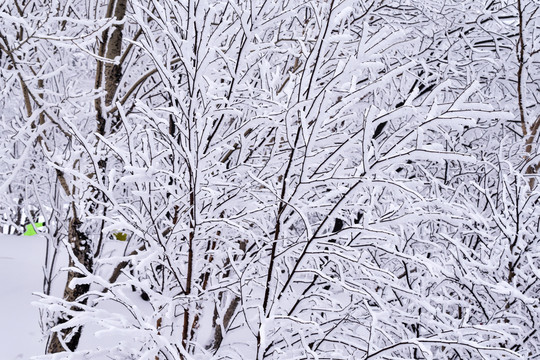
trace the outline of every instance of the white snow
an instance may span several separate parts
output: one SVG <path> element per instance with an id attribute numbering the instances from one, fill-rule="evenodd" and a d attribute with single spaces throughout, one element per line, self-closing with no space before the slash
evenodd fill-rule
<path id="1" fill-rule="evenodd" d="M 0 360 L 28 359 L 32 356 L 43 354 L 45 345 L 45 341 L 42 336 L 39 321 L 39 310 L 30 304 L 39 299 L 31 293 L 42 291 L 43 274 L 42 269 L 45 251 L 45 239 L 39 236 L 22 236 L 0 235 Z"/>

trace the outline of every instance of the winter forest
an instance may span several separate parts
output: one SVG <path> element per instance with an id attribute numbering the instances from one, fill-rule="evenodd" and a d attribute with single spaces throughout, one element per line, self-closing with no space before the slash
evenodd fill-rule
<path id="1" fill-rule="evenodd" d="M 43 264 L 43 287 L 36 300 L 45 345 L 39 359 L 288 359 L 540 359 L 540 18 L 540 3 L 536 0 L 5 0 L 0 3 L 0 220 L 4 234 L 22 235 L 25 224 L 45 223 L 40 232 L 47 249 Z M 93 347 L 81 343 L 91 331 L 108 340 Z"/>

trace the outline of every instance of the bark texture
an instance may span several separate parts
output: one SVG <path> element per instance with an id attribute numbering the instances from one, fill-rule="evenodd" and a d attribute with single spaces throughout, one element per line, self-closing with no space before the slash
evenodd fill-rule
<path id="1" fill-rule="evenodd" d="M 89 240 L 85 234 L 80 229 L 81 223 L 75 214 L 70 223 L 69 229 L 68 239 L 78 263 L 85 267 L 87 271 L 92 272 L 93 268 L 93 258 Z M 68 350 L 73 351 L 77 349 L 81 334 L 81 327 L 63 329 L 59 332 L 54 332 L 50 339 L 47 350 L 48 353 L 56 353 Z M 84 277 L 84 275 L 74 271 L 69 271 L 66 285 L 64 293 L 64 300 L 71 302 L 77 302 L 83 305 L 87 302 L 87 298 L 82 298 L 89 290 L 89 284 L 78 284 L 70 287 L 71 282 L 75 279 Z M 58 324 L 63 324 L 73 317 L 64 313 L 58 320 Z M 70 267 L 74 267 L 78 266 L 72 258 L 69 262 Z M 82 310 L 79 306 L 75 305 L 70 310 L 77 311 Z"/>

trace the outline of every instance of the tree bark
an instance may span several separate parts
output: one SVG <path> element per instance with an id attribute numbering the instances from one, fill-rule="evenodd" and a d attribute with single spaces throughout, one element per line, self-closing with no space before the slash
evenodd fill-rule
<path id="1" fill-rule="evenodd" d="M 82 223 L 77 215 L 74 203 L 72 203 L 73 216 L 69 226 L 68 235 L 68 241 L 78 262 L 84 266 L 89 272 L 93 272 L 93 248 L 90 238 L 80 230 Z M 122 75 L 121 64 L 106 63 L 104 67 L 102 62 L 98 61 L 95 86 L 99 89 L 104 83 L 105 93 L 105 105 L 110 107 Z M 56 353 L 68 350 L 73 351 L 77 348 L 80 340 L 82 327 L 78 326 L 53 333 L 47 347 L 47 353 Z M 115 24 L 112 28 L 112 34 L 108 38 L 108 31 L 104 32 L 98 55 L 113 60 L 121 54 L 123 24 Z M 85 306 L 87 299 L 83 297 L 89 290 L 89 284 L 76 285 L 71 289 L 70 284 L 73 279 L 83 277 L 79 272 L 69 271 L 63 298 L 70 302 L 77 302 Z M 117 21 L 122 21 L 126 13 L 127 0 L 110 0 L 107 9 L 106 17 L 112 17 L 114 8 L 114 16 Z M 95 104 L 97 115 L 97 128 L 100 135 L 105 135 L 107 128 L 101 99 L 96 99 Z M 59 325 L 73 318 L 65 314 L 57 320 Z M 106 169 L 106 161 L 101 160 L 99 164 L 100 171 Z M 102 235 L 100 230 L 100 238 L 98 242 L 98 254 L 102 239 Z M 74 259 L 70 259 L 70 268 L 76 265 Z M 75 304 L 70 310 L 81 310 Z M 97 206 L 89 211 L 96 212 Z M 101 230 L 104 224 L 102 223 Z"/>
<path id="2" fill-rule="evenodd" d="M 93 259 L 91 245 L 88 238 L 80 229 L 81 223 L 76 214 L 74 214 L 69 226 L 68 240 L 72 247 L 73 252 L 78 262 L 85 267 L 87 271 L 92 272 L 93 268 Z M 81 334 L 81 327 L 74 327 L 53 333 L 50 339 L 47 350 L 48 353 L 56 353 L 68 350 L 73 351 L 77 349 Z M 64 293 L 64 300 L 71 302 L 77 302 L 84 305 L 88 302 L 86 298 L 82 298 L 89 290 L 89 284 L 80 284 L 70 287 L 70 283 L 75 279 L 84 277 L 84 275 L 73 271 L 69 271 L 66 285 Z M 58 319 L 58 324 L 65 323 L 73 317 L 65 315 Z M 69 264 L 70 267 L 76 267 L 75 259 L 70 259 Z M 82 310 L 75 305 L 70 309 L 75 311 Z M 64 349 L 63 341 L 68 349 Z"/>

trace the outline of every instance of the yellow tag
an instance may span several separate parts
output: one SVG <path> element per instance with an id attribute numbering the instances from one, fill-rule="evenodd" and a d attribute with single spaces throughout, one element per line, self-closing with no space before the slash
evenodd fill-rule
<path id="1" fill-rule="evenodd" d="M 113 233 L 113 234 L 117 240 L 122 241 L 126 241 L 127 237 L 127 234 L 126 233 L 118 232 L 117 233 Z"/>

